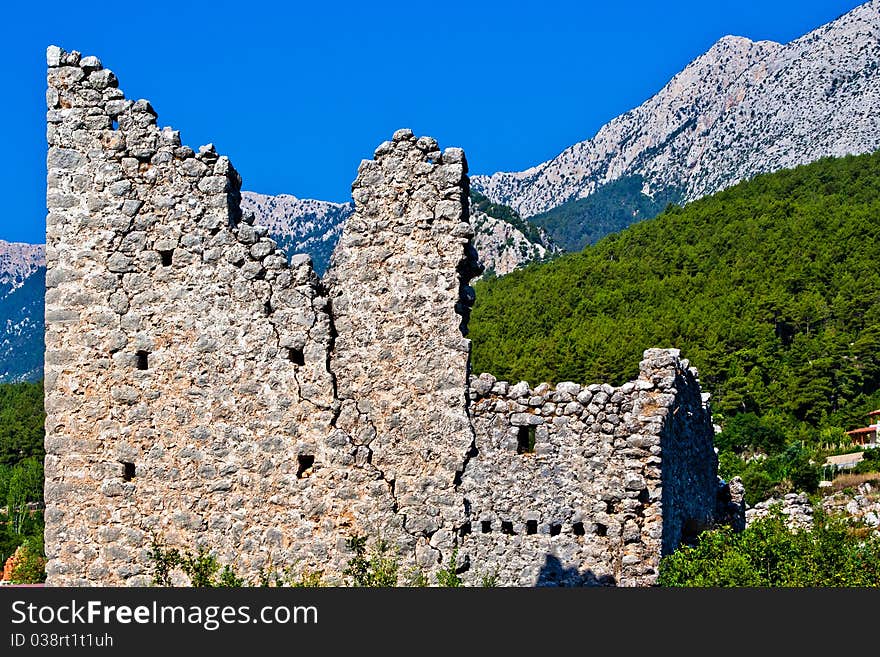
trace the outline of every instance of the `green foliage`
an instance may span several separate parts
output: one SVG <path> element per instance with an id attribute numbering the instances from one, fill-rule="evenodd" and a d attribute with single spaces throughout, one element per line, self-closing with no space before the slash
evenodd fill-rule
<path id="1" fill-rule="evenodd" d="M 715 446 L 722 450 L 728 450 L 740 454 L 747 450 L 760 450 L 766 453 L 778 452 L 786 443 L 786 435 L 780 427 L 774 425 L 766 419 L 759 417 L 753 413 L 743 413 L 734 416 L 725 423 L 723 431 L 715 437 Z"/>
<path id="2" fill-rule="evenodd" d="M 45 414 L 43 408 L 43 383 L 32 383 L 0 384 L 0 465 L 12 466 L 23 460 L 31 458 L 42 460 L 44 456 L 44 434 Z"/>
<path id="3" fill-rule="evenodd" d="M 619 179 L 600 187 L 587 198 L 570 200 L 546 212 L 531 217 L 529 221 L 545 228 L 556 243 L 568 251 L 578 251 L 608 235 L 619 231 L 637 222 L 655 217 L 671 203 L 677 203 L 681 197 L 681 190 L 673 189 L 662 190 L 653 197 L 642 194 L 644 179 L 637 175 Z"/>
<path id="4" fill-rule="evenodd" d="M 747 466 L 741 474 L 742 479 L 745 490 L 745 502 L 750 506 L 768 498 L 778 491 L 778 485 L 779 481 L 759 466 Z"/>
<path id="5" fill-rule="evenodd" d="M 876 266 L 876 244 L 880 243 L 880 153 L 823 161 L 757 178 L 683 207 L 671 206 L 654 219 L 640 222 L 577 253 L 476 284 L 476 301 L 469 325 L 475 372 L 488 371 L 505 380 L 607 382 L 619 384 L 636 377 L 642 352 L 649 347 L 677 347 L 699 369 L 703 388 L 713 394 L 713 410 L 724 431 L 717 437 L 724 470 L 748 479 L 764 493 L 802 486 L 811 488 L 825 449 L 839 447 L 843 430 L 864 426 L 866 412 L 880 407 L 880 270 Z M 805 453 L 797 458 L 786 452 L 797 443 Z M 748 460 L 760 452 L 766 460 Z"/>
<path id="6" fill-rule="evenodd" d="M 149 553 L 150 566 L 153 586 L 173 587 L 173 574 L 176 569 L 188 578 L 192 587 L 238 587 L 245 586 L 244 580 L 238 576 L 232 567 L 227 564 L 222 568 L 214 555 L 201 546 L 195 553 L 188 551 L 181 552 L 178 548 L 167 548 L 154 535 Z"/>
<path id="7" fill-rule="evenodd" d="M 217 571 L 221 568 L 215 556 L 211 554 L 201 546 L 195 554 L 186 552 L 181 555 L 180 567 L 189 578 L 192 586 L 197 587 L 215 587 L 219 585 L 216 579 Z"/>
<path id="8" fill-rule="evenodd" d="M 755 521 L 740 533 L 724 528 L 702 533 L 695 547 L 683 547 L 661 560 L 658 584 L 663 586 L 686 587 L 873 587 L 880 586 L 880 536 L 875 532 L 865 534 L 843 519 L 829 519 L 817 513 L 812 531 L 795 531 L 787 529 L 781 509 L 777 506 L 768 517 Z"/>
<path id="9" fill-rule="evenodd" d="M 304 570 L 297 578 L 291 578 L 290 583 L 291 587 L 298 588 L 319 588 L 324 586 L 322 571 L 318 571 Z"/>
<path id="10" fill-rule="evenodd" d="M 367 537 L 353 536 L 347 540 L 347 546 L 354 554 L 343 571 L 344 576 L 351 578 L 352 587 L 392 587 L 397 585 L 399 565 L 397 560 L 391 553 L 391 545 L 382 538 L 377 538 L 368 554 L 367 549 Z"/>
<path id="11" fill-rule="evenodd" d="M 486 588 L 493 588 L 498 586 L 498 572 L 497 570 L 490 573 L 483 573 L 481 577 L 481 587 Z"/>
<path id="12" fill-rule="evenodd" d="M 156 586 L 169 587 L 173 585 L 172 578 L 172 571 L 180 565 L 181 561 L 181 553 L 175 548 L 165 548 L 158 539 L 154 536 L 149 553 L 150 566 L 152 577 L 152 583 Z"/>
<path id="13" fill-rule="evenodd" d="M 863 474 L 875 472 L 880 472 L 880 448 L 874 448 L 872 449 L 866 449 L 863 453 L 863 460 L 856 465 L 850 472 L 857 474 Z"/>
<path id="14" fill-rule="evenodd" d="M 7 531 L 19 535 L 27 535 L 33 512 L 29 508 L 29 504 L 42 502 L 44 475 L 42 462 L 34 458 L 28 458 L 12 466 L 0 466 L 0 504 L 3 504 L 3 513 L 0 513 L 4 520 Z"/>
<path id="15" fill-rule="evenodd" d="M 404 575 L 405 586 L 418 588 L 429 587 L 429 582 L 427 576 L 420 568 L 411 568 Z"/>
<path id="16" fill-rule="evenodd" d="M 436 576 L 438 586 L 443 587 L 462 587 L 462 581 L 457 573 L 458 563 L 457 565 L 458 553 L 457 547 L 452 550 L 447 565 L 437 571 Z"/>
<path id="17" fill-rule="evenodd" d="M 217 581 L 217 586 L 224 588 L 232 588 L 243 587 L 245 584 L 243 579 L 237 575 L 230 565 L 226 564 L 223 568 L 219 578 Z"/>
<path id="18" fill-rule="evenodd" d="M 0 559 L 4 561 L 13 554 L 18 546 L 28 542 L 31 546 L 42 545 L 43 519 L 42 510 L 30 508 L 43 502 L 43 482 L 44 434 L 43 387 L 41 383 L 0 384 Z"/>
<path id="19" fill-rule="evenodd" d="M 42 533 L 27 537 L 16 552 L 16 558 L 10 576 L 12 582 L 18 584 L 35 584 L 44 582 L 46 578 L 45 567 L 47 561 L 43 549 L 43 538 Z"/>

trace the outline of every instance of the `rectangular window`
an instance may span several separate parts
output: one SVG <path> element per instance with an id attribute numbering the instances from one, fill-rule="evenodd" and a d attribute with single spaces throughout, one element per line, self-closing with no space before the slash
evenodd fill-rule
<path id="1" fill-rule="evenodd" d="M 518 430 L 517 454 L 534 453 L 535 449 L 536 435 L 536 426 L 521 426 Z"/>

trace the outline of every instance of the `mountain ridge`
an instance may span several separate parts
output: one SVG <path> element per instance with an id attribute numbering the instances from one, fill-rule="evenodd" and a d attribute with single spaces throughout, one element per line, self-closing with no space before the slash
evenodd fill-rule
<path id="1" fill-rule="evenodd" d="M 592 138 L 572 145 L 555 157 L 523 171 L 471 176 L 473 187 L 494 201 L 511 206 L 527 219 L 571 200 L 585 198 L 601 186 L 625 176 L 643 175 L 646 194 L 670 187 L 683 188 L 683 201 L 694 200 L 754 175 L 803 164 L 822 157 L 864 153 L 880 148 L 880 123 L 869 114 L 880 99 L 880 71 L 876 70 L 880 53 L 880 0 L 873 0 L 786 44 L 727 35 L 674 76 L 660 91 L 639 106 L 607 122 Z M 868 84 L 857 84 L 863 77 Z"/>

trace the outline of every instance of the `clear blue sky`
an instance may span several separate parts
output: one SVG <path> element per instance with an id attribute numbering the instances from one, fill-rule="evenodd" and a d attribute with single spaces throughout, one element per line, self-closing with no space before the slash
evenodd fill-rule
<path id="1" fill-rule="evenodd" d="M 194 147 L 211 141 L 237 165 L 246 190 L 346 202 L 359 161 L 400 126 L 437 138 L 442 146 L 465 147 L 472 174 L 524 169 L 552 157 L 573 143 L 591 137 L 602 124 L 653 95 L 668 79 L 725 34 L 786 42 L 856 7 L 859 0 L 690 0 L 662 2 L 644 0 L 539 2 L 434 0 L 430 2 L 270 2 L 262 0 L 195 2 L 186 1 L 34 2 L 7 2 L 0 32 L 6 55 L 0 117 L 4 146 L 0 175 L 7 193 L 0 240 L 43 242 L 45 226 L 45 47 L 51 43 L 97 56 L 117 74 L 127 98 L 148 98 L 159 114 L 159 123 L 180 130 L 184 143 Z"/>

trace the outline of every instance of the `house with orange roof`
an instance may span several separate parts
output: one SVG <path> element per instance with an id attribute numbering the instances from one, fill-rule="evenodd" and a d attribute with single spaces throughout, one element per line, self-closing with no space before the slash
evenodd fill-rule
<path id="1" fill-rule="evenodd" d="M 873 445 L 877 443 L 878 419 L 880 415 L 880 409 L 867 413 L 870 419 L 873 423 L 865 427 L 859 428 L 846 432 L 851 439 L 853 443 L 861 445 Z"/>

